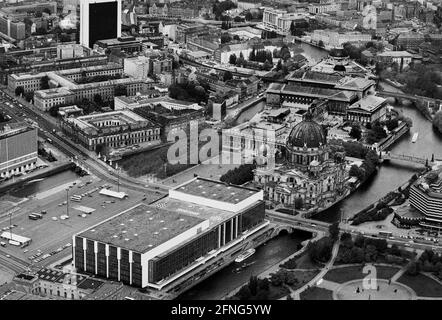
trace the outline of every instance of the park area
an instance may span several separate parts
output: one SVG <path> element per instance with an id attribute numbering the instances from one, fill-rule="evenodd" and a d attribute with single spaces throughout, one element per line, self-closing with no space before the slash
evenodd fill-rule
<path id="1" fill-rule="evenodd" d="M 341 267 L 332 269 L 324 276 L 324 280 L 326 280 L 342 284 L 343 283 L 350 281 L 361 279 L 367 276 L 368 273 L 363 273 L 363 267 L 360 265 L 356 266 Z M 400 268 L 391 266 L 379 266 L 375 265 L 376 275 L 372 275 L 379 279 L 389 279 L 400 270 Z"/>
<path id="2" fill-rule="evenodd" d="M 398 280 L 398 282 L 404 284 L 412 289 L 416 292 L 417 296 L 424 297 L 442 297 L 442 285 L 438 282 L 423 274 L 413 275 L 403 274 Z"/>

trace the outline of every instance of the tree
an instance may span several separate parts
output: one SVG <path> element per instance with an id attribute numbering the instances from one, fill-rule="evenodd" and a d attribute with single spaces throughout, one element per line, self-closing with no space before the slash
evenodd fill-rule
<path id="1" fill-rule="evenodd" d="M 231 37 L 228 33 L 223 33 L 220 38 L 221 44 L 227 43 L 231 42 L 232 38 Z"/>
<path id="2" fill-rule="evenodd" d="M 255 49 L 252 49 L 252 50 L 249 55 L 249 61 L 256 61 L 256 53 Z"/>
<path id="3" fill-rule="evenodd" d="M 49 89 L 49 77 L 47 76 L 45 76 L 41 78 L 41 88 L 44 90 Z"/>
<path id="4" fill-rule="evenodd" d="M 286 60 L 290 59 L 291 55 L 290 50 L 287 45 L 284 44 L 281 48 L 280 52 L 279 53 L 280 59 L 281 57 L 284 61 L 288 61 Z"/>
<path id="5" fill-rule="evenodd" d="M 329 230 L 330 238 L 334 241 L 336 241 L 338 239 L 339 233 L 339 222 L 334 222 L 329 226 Z"/>
<path id="6" fill-rule="evenodd" d="M 263 68 L 265 70 L 270 70 L 273 66 L 273 64 L 268 60 L 267 59 L 264 63 Z"/>
<path id="7" fill-rule="evenodd" d="M 228 70 L 224 72 L 223 76 L 223 80 L 224 82 L 229 80 L 233 79 L 233 77 L 232 73 Z"/>
<path id="8" fill-rule="evenodd" d="M 250 291 L 253 296 L 257 296 L 256 295 L 258 291 L 258 278 L 255 276 L 251 276 L 249 280 L 248 286 L 249 286 Z"/>
<path id="9" fill-rule="evenodd" d="M 276 67 L 276 71 L 278 71 L 282 69 L 282 61 L 283 60 L 279 59 Z"/>
<path id="10" fill-rule="evenodd" d="M 53 117 L 57 117 L 58 115 L 59 106 L 54 106 L 49 109 L 49 114 Z"/>
<path id="11" fill-rule="evenodd" d="M 294 35 L 296 28 L 294 22 L 295 21 L 292 21 L 290 27 L 290 31 L 291 35 Z"/>
<path id="12" fill-rule="evenodd" d="M 319 47 L 323 48 L 325 46 L 323 41 L 321 40 L 319 40 L 318 45 Z"/>
<path id="13" fill-rule="evenodd" d="M 15 94 L 16 96 L 20 96 L 20 95 L 24 94 L 25 90 L 24 92 L 24 87 L 22 86 L 18 86 L 15 90 Z"/>
<path id="14" fill-rule="evenodd" d="M 229 58 L 229 63 L 233 65 L 235 65 L 237 60 L 236 54 L 231 54 Z"/>
<path id="15" fill-rule="evenodd" d="M 246 22 L 247 21 L 251 21 L 253 18 L 253 16 L 249 10 L 245 15 Z"/>
<path id="16" fill-rule="evenodd" d="M 406 273 L 411 276 L 415 276 L 420 273 L 420 268 L 419 264 L 415 261 L 413 261 L 408 265 Z"/>
<path id="17" fill-rule="evenodd" d="M 295 209 L 301 209 L 303 206 L 303 199 L 299 197 L 297 197 L 296 199 L 295 197 L 294 203 Z"/>
<path id="18" fill-rule="evenodd" d="M 362 181 L 365 177 L 364 171 L 360 169 L 357 165 L 355 165 L 355 164 L 351 166 L 349 172 L 349 176 L 355 177 Z"/>
<path id="19" fill-rule="evenodd" d="M 125 86 L 121 85 L 117 85 L 114 90 L 114 96 L 127 96 L 127 90 Z"/>
<path id="20" fill-rule="evenodd" d="M 98 93 L 94 95 L 93 99 L 94 103 L 98 105 L 99 106 L 101 106 L 103 104 L 103 100 L 100 94 L 98 94 Z"/>
<path id="21" fill-rule="evenodd" d="M 360 139 L 362 134 L 361 129 L 359 125 L 353 125 L 349 134 L 350 136 L 351 137 L 357 140 L 359 140 Z"/>
<path id="22" fill-rule="evenodd" d="M 44 7 L 43 12 L 49 14 L 50 15 L 52 13 L 50 9 L 49 8 L 45 8 Z"/>
<path id="23" fill-rule="evenodd" d="M 442 132 L 442 110 L 436 113 L 433 120 L 433 127 L 437 129 L 441 134 Z"/>
<path id="24" fill-rule="evenodd" d="M 251 297 L 252 296 L 248 285 L 246 285 L 242 287 L 237 294 L 238 298 L 241 300 L 249 300 Z"/>

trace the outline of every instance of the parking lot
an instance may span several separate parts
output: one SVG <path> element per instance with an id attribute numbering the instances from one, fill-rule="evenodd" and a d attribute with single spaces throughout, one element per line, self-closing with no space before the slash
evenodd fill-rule
<path id="1" fill-rule="evenodd" d="M 43 194 L 37 194 L 28 200 L 20 204 L 13 210 L 12 219 L 12 233 L 33 239 L 29 246 L 22 248 L 8 244 L 6 239 L 0 240 L 7 244 L 0 248 L 4 253 L 27 261 L 34 266 L 47 266 L 70 255 L 71 249 L 72 235 L 143 201 L 147 204 L 159 196 L 120 189 L 120 191 L 128 193 L 128 197 L 122 200 L 100 195 L 99 191 L 105 186 L 117 192 L 117 186 L 108 184 L 94 177 L 87 176 L 70 183 L 76 183 L 69 189 L 69 215 L 67 219 L 67 191 L 59 186 L 47 191 Z M 10 220 L 8 216 L 3 216 L 0 220 L 0 226 L 1 232 L 9 231 Z M 90 215 L 73 208 L 78 206 L 95 209 Z M 33 213 L 39 213 L 42 217 L 33 221 L 28 217 Z M 83 196 L 81 200 L 77 202 L 70 199 L 74 195 Z M 2 208 L 0 215 L 7 211 Z"/>

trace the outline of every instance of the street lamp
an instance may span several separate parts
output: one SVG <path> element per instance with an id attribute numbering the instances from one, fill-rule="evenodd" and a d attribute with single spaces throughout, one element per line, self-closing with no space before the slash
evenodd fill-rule
<path id="1" fill-rule="evenodd" d="M 67 198 L 66 205 L 66 214 L 69 218 L 69 191 L 72 186 L 70 186 L 64 190 L 66 190 L 66 200 Z"/>
<path id="2" fill-rule="evenodd" d="M 10 240 L 12 240 L 12 210 L 9 214 L 10 222 L 9 231 L 10 229 Z"/>

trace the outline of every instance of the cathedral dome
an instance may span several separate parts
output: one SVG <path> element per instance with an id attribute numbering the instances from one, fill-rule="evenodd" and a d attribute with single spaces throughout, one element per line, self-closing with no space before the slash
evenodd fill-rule
<path id="1" fill-rule="evenodd" d="M 300 147 L 301 148 L 305 147 L 310 148 L 317 148 L 326 144 L 326 137 L 323 128 L 319 124 L 315 122 L 311 119 L 307 119 L 295 125 L 290 134 L 287 141 L 287 147 L 290 148 Z"/>

